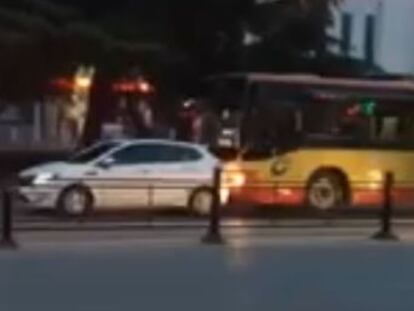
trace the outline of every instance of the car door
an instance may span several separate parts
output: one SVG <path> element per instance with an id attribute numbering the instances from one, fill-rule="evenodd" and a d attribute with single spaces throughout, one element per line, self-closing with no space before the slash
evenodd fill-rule
<path id="1" fill-rule="evenodd" d="M 102 164 L 96 175 L 96 179 L 100 181 L 99 194 L 103 206 L 114 208 L 115 207 L 132 207 L 147 208 L 149 201 L 148 195 L 150 186 L 149 174 L 152 167 L 152 157 L 146 145 L 136 144 L 132 144 L 124 147 L 109 155 L 107 159 L 102 159 Z"/>
<path id="2" fill-rule="evenodd" d="M 167 144 L 163 145 L 161 144 L 157 146 L 158 159 L 159 161 L 154 167 L 150 174 L 152 181 L 152 191 L 150 194 L 150 200 L 154 206 L 170 207 L 183 206 L 187 205 L 191 192 L 202 183 L 209 183 L 203 179 L 209 178 L 203 174 L 200 164 L 204 156 L 196 149 L 188 146 L 170 145 Z"/>

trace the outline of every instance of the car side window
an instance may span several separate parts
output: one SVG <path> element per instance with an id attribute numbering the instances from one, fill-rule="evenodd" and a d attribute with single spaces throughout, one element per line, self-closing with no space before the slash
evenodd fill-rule
<path id="1" fill-rule="evenodd" d="M 189 162 L 201 160 L 202 156 L 199 151 L 195 149 L 190 147 L 180 146 L 164 146 L 163 148 L 164 150 L 162 154 L 163 154 L 163 162 Z"/>
<path id="2" fill-rule="evenodd" d="M 142 144 L 140 145 L 134 145 L 128 146 L 116 152 L 112 156 L 116 164 L 120 165 L 137 164 L 145 164 L 149 163 L 160 162 L 160 151 L 157 145 L 146 145 Z"/>
<path id="3" fill-rule="evenodd" d="M 139 145 L 134 145 L 128 146 L 116 152 L 112 156 L 116 164 L 120 165 L 137 164 L 166 163 L 192 161 L 196 161 L 202 158 L 202 155 L 196 150 L 190 147 L 174 146 L 155 144 L 141 144 Z"/>

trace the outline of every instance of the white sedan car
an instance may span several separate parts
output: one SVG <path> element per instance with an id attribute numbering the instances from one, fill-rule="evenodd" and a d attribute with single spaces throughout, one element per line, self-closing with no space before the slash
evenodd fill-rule
<path id="1" fill-rule="evenodd" d="M 95 209 L 113 208 L 125 208 L 184 207 L 201 214 L 208 214 L 213 198 L 213 183 L 214 169 L 219 165 L 219 161 L 203 146 L 187 143 L 164 140 L 119 140 L 102 142 L 80 152 L 66 162 L 56 162 L 38 166 L 25 170 L 19 174 L 19 183 L 18 192 L 28 207 L 39 209 L 55 209 L 67 215 L 80 215 Z M 222 203 L 226 203 L 227 198 L 226 191 L 221 191 L 220 196 Z"/>

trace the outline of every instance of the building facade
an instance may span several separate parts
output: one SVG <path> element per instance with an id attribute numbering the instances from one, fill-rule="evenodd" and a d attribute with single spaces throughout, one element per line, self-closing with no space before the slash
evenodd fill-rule
<path id="1" fill-rule="evenodd" d="M 410 0 L 343 0 L 339 8 L 335 8 L 333 14 L 333 23 L 328 29 L 328 34 L 333 37 L 339 39 L 339 44 L 330 47 L 330 51 L 338 55 L 363 60 L 368 64 L 375 64 L 382 68 L 388 73 L 397 74 L 410 75 L 414 74 L 414 21 L 412 14 L 414 11 L 414 1 Z"/>
<path id="2" fill-rule="evenodd" d="M 13 103 L 4 103 L 0 104 L 0 151 L 7 150 L 67 150 L 76 147 L 79 139 L 74 132 L 71 125 L 66 121 L 65 114 L 65 108 L 68 104 L 66 100 L 52 98 L 41 102 Z"/>

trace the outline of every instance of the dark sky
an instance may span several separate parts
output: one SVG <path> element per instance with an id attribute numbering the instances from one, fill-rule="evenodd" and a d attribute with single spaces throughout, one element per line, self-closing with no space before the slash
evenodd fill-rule
<path id="1" fill-rule="evenodd" d="M 80 8 L 92 14 L 93 12 L 99 13 L 115 9 L 122 7 L 126 3 L 130 0 L 54 0 L 54 2 L 60 3 L 67 4 L 71 6 Z M 137 0 L 137 2 L 143 2 L 143 0 Z"/>
<path id="2" fill-rule="evenodd" d="M 137 11 L 135 10 L 144 11 L 147 7 L 150 11 L 157 4 L 157 0 L 106 0 L 54 0 L 55 2 L 67 4 L 71 6 L 79 8 L 83 11 L 87 13 L 88 16 L 97 16 L 111 14 L 116 15 L 120 13 L 129 10 Z"/>

